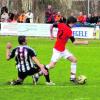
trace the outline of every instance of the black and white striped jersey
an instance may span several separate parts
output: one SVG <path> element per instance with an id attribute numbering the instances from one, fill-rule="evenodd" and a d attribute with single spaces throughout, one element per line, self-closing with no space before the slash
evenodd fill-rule
<path id="1" fill-rule="evenodd" d="M 14 48 L 11 53 L 10 58 L 10 59 L 14 57 L 15 57 L 16 62 L 16 66 L 19 72 L 26 72 L 30 70 L 30 69 L 34 67 L 34 62 L 32 61 L 32 57 L 36 56 L 36 55 L 35 51 L 31 48 L 27 46 L 19 46 L 15 48 Z"/>

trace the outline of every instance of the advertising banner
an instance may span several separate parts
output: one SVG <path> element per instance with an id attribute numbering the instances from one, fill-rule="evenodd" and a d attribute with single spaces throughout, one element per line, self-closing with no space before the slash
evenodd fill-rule
<path id="1" fill-rule="evenodd" d="M 19 35 L 32 36 L 49 37 L 50 35 L 50 28 L 51 24 L 41 24 L 27 23 L 1 23 L 1 31 L 0 35 L 17 35 L 15 36 Z M 94 38 L 94 28 L 92 27 L 93 28 L 89 27 L 74 27 L 76 28 L 72 28 L 73 34 L 74 37 L 77 38 Z M 55 38 L 57 34 L 57 31 L 59 30 L 55 29 L 53 31 Z"/>

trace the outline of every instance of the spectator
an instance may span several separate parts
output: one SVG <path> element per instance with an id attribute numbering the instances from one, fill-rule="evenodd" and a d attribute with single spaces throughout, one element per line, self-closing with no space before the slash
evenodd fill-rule
<path id="1" fill-rule="evenodd" d="M 54 17 L 53 17 L 55 13 L 54 12 L 51 5 L 48 5 L 48 7 L 45 12 L 45 22 L 48 23 L 52 23 L 52 21 Z"/>
<path id="2" fill-rule="evenodd" d="M 34 16 L 32 12 L 31 11 L 30 9 L 26 14 L 26 23 L 33 23 L 33 20 Z"/>
<path id="3" fill-rule="evenodd" d="M 99 16 L 97 24 L 98 25 L 100 26 L 100 16 Z"/>
<path id="4" fill-rule="evenodd" d="M 69 17 L 74 17 L 72 18 L 76 19 L 77 22 L 77 19 L 74 13 L 72 11 Z M 76 22 L 73 26 L 74 27 L 79 27 L 80 25 L 81 24 Z"/>
<path id="5" fill-rule="evenodd" d="M 74 14 L 75 13 L 71 12 L 70 16 L 74 16 Z"/>
<path id="6" fill-rule="evenodd" d="M 83 12 L 80 12 L 78 17 L 77 20 L 82 23 L 84 23 L 84 17 Z"/>
<path id="7" fill-rule="evenodd" d="M 18 22 L 20 23 L 24 23 L 26 20 L 25 12 L 23 10 L 21 14 L 18 18 Z"/>
<path id="8" fill-rule="evenodd" d="M 18 21 L 19 13 L 15 10 L 13 11 L 14 17 L 14 18 L 17 22 Z"/>
<path id="9" fill-rule="evenodd" d="M 14 14 L 13 13 L 9 13 L 9 17 L 8 22 L 13 23 L 17 23 L 17 19 L 16 19 Z"/>
<path id="10" fill-rule="evenodd" d="M 83 23 L 85 24 L 87 20 L 87 15 L 84 15 L 84 18 Z"/>
<path id="11" fill-rule="evenodd" d="M 8 14 L 7 12 L 6 14 L 5 10 L 1 16 L 1 22 L 7 22 L 9 17 Z"/>
<path id="12" fill-rule="evenodd" d="M 1 8 L 1 16 L 4 12 L 8 13 L 8 8 L 5 6 Z"/>
<path id="13" fill-rule="evenodd" d="M 61 12 L 57 12 L 57 14 L 55 16 L 55 22 L 59 22 L 61 20 L 59 19 L 63 19 L 62 18 Z"/>
<path id="14" fill-rule="evenodd" d="M 71 12 L 70 16 L 74 17 L 75 18 L 76 18 L 75 13 Z"/>
<path id="15" fill-rule="evenodd" d="M 96 23 L 97 24 L 99 18 L 96 12 L 95 14 L 94 12 L 93 23 Z"/>
<path id="16" fill-rule="evenodd" d="M 87 23 L 92 23 L 92 16 L 93 15 L 89 14 L 86 20 Z"/>

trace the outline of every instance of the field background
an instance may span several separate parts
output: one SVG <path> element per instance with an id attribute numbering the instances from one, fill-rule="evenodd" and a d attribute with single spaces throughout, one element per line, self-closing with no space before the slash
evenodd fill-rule
<path id="1" fill-rule="evenodd" d="M 5 47 L 7 42 L 10 41 L 13 43 L 13 47 L 15 47 L 18 45 L 17 41 L 17 37 L 6 36 L 2 37 L 0 35 L 0 100 L 100 100 L 100 40 L 89 40 L 89 45 L 83 46 L 81 45 L 75 46 L 69 41 L 67 48 L 76 56 L 78 60 L 77 69 L 77 75 L 81 75 L 82 74 L 87 76 L 87 84 L 83 85 L 75 85 L 71 84 L 69 80 L 70 72 L 70 62 L 66 60 L 62 59 L 58 62 L 54 69 L 50 70 L 51 81 L 52 80 L 57 84 L 54 86 L 46 86 L 44 77 L 41 77 L 38 84 L 36 86 L 32 84 L 32 78 L 30 77 L 27 78 L 22 86 L 10 86 L 5 83 L 8 81 L 14 79 L 16 79 L 17 75 L 17 70 L 16 72 L 15 64 L 14 60 L 9 61 L 6 61 L 5 56 L 6 47 Z M 34 48 L 41 63 L 46 64 L 48 64 L 50 60 L 52 53 L 52 49 L 55 41 L 53 40 L 52 42 L 50 39 L 46 38 L 38 38 L 28 37 L 28 45 L 33 48 Z"/>

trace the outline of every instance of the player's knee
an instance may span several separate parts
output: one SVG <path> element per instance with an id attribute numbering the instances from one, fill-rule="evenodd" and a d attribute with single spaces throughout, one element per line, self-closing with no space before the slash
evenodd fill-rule
<path id="1" fill-rule="evenodd" d="M 77 63 L 77 59 L 75 57 L 72 61 L 73 63 Z"/>
<path id="2" fill-rule="evenodd" d="M 54 68 L 56 66 L 53 64 L 52 63 L 51 68 Z"/>
<path id="3" fill-rule="evenodd" d="M 51 63 L 51 68 L 54 68 L 56 63 Z"/>

